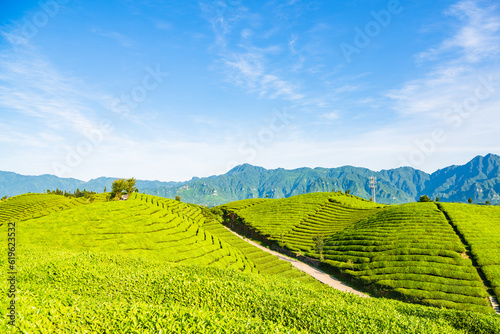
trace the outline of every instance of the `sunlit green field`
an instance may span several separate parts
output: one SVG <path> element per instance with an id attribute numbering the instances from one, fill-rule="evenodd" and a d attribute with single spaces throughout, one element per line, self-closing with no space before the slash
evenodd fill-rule
<path id="1" fill-rule="evenodd" d="M 321 252 L 324 258 L 323 264 L 360 288 L 375 295 L 389 297 L 433 306 L 492 313 L 487 284 L 491 285 L 497 296 L 500 284 L 500 212 L 498 207 L 443 203 L 439 206 L 434 203 L 416 203 L 388 206 L 379 205 L 351 196 L 338 193 L 318 193 L 292 197 L 284 200 L 269 200 L 251 203 L 242 201 L 227 204 L 221 207 L 225 212 L 226 220 L 229 225 L 233 222 L 254 229 L 264 238 L 297 253 L 320 259 L 319 249 L 313 238 L 319 235 L 323 237 Z M 474 258 L 485 274 L 487 281 L 483 282 L 467 253 L 466 247 L 470 244 Z M 446 211 L 466 239 L 463 243 L 446 216 Z"/>
<path id="2" fill-rule="evenodd" d="M 307 284 L 285 277 L 240 272 L 236 270 L 199 266 L 176 265 L 162 261 L 98 253 L 61 250 L 49 250 L 44 247 L 28 245 L 21 249 L 19 259 L 17 310 L 18 314 L 17 329 L 10 328 L 7 332 L 42 333 L 100 333 L 105 332 L 128 333 L 489 333 L 495 333 L 500 327 L 500 321 L 497 317 L 480 314 L 430 308 L 395 301 L 363 298 L 337 291 L 327 287 Z M 6 317 L 0 319 L 0 328 L 6 328 Z M 6 295 L 2 293 L 1 304 L 7 305 Z"/>
<path id="3" fill-rule="evenodd" d="M 497 298 L 500 298 L 500 207 L 496 206 L 474 206 L 463 204 L 442 203 L 441 205 L 443 209 L 450 217 L 453 223 L 465 238 L 470 246 L 472 254 L 483 271 L 486 277 L 490 283 Z"/>
<path id="4" fill-rule="evenodd" d="M 0 332 L 17 333 L 92 333 L 96 332 L 139 333 L 498 333 L 500 322 L 499 316 L 470 312 L 432 308 L 385 299 L 362 298 L 324 286 L 285 262 L 250 245 L 227 230 L 214 215 L 197 206 L 157 197 L 135 194 L 127 201 L 104 202 L 105 196 L 93 203 L 51 195 L 21 195 L 0 203 L 0 228 L 6 237 L 8 222 L 16 222 L 16 327 L 7 326 L 8 317 L 0 318 Z M 8 268 L 7 255 L 0 258 L 1 271 Z M 5 292 L 0 299 L 1 305 L 8 305 L 10 300 Z M 379 211 L 375 206 L 361 209 Z M 327 200 L 323 209 L 335 202 Z M 263 199 L 252 205 L 269 202 Z M 2 243 L 5 255 L 7 243 Z"/>

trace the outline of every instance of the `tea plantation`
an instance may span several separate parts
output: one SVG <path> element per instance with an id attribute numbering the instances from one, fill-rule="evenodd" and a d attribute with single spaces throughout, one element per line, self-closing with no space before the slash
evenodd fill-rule
<path id="1" fill-rule="evenodd" d="M 95 203 L 53 195 L 31 194 L 19 196 L 0 202 L 0 229 L 5 237 L 9 222 L 16 222 L 16 327 L 10 326 L 3 310 L 0 320 L 0 333 L 101 333 L 105 332 L 130 333 L 499 333 L 500 317 L 476 312 L 433 308 L 388 299 L 362 298 L 327 287 L 283 261 L 250 245 L 229 231 L 220 223 L 221 219 L 201 207 L 163 198 L 134 193 L 128 201 L 105 202 L 105 196 L 97 197 Z M 315 194 L 300 200 L 306 204 L 298 224 L 288 224 L 290 233 L 298 233 L 297 226 L 312 221 L 314 214 L 324 217 L 339 217 L 337 227 L 321 227 L 333 233 L 324 249 L 329 261 L 337 261 L 339 267 L 350 263 L 347 259 L 335 258 L 335 250 L 341 234 L 350 229 L 362 230 L 361 224 L 382 215 L 389 209 L 335 194 Z M 465 288 L 470 298 L 485 299 L 476 289 L 476 278 L 472 274 L 460 280 L 472 284 Z M 249 200 L 232 206 L 243 210 L 274 202 L 270 200 Z M 461 241 L 451 238 L 446 245 L 454 245 L 456 253 L 463 251 Z M 467 301 L 465 310 L 488 308 L 484 305 Z M 355 276 L 365 262 L 352 260 Z M 0 305 L 9 305 L 8 293 L 1 293 Z M 3 273 L 8 266 L 7 256 L 1 256 L 0 262 Z M 455 264 L 458 269 L 468 268 L 468 260 L 463 258 L 463 263 Z M 440 210 L 429 207 L 429 214 L 437 215 Z M 437 266 L 439 270 L 447 271 L 449 267 Z M 3 289 L 7 289 L 8 281 L 4 280 Z M 360 254 L 349 254 L 353 260 Z M 290 203 L 283 206 L 292 211 Z M 314 197 L 321 203 L 315 206 Z"/>
<path id="2" fill-rule="evenodd" d="M 444 203 L 439 205 L 448 216 L 454 225 L 470 247 L 471 254 L 480 266 L 496 297 L 500 299 L 500 207 L 496 206 L 482 206 L 448 203 Z"/>
<path id="3" fill-rule="evenodd" d="M 323 235 L 322 254 L 324 258 L 322 264 L 326 269 L 343 277 L 358 287 L 375 295 L 434 306 L 494 313 L 489 297 L 494 292 L 498 296 L 500 288 L 500 211 L 498 207 L 445 203 L 437 205 L 433 203 L 414 203 L 390 206 L 377 205 L 355 197 L 338 193 L 318 193 L 297 196 L 281 200 L 270 200 L 249 206 L 238 206 L 238 202 L 230 203 L 220 208 L 225 211 L 226 224 L 234 227 L 247 226 L 260 236 L 262 241 L 274 243 L 296 253 L 319 259 L 319 249 L 313 237 Z M 471 249 L 471 259 L 468 254 L 469 244 Z M 481 278 L 481 269 L 486 279 Z M 461 232 L 457 234 L 453 225 Z M 472 261 L 477 260 L 478 268 Z M 281 235 L 277 236 L 277 231 L 281 231 Z"/>
<path id="4" fill-rule="evenodd" d="M 0 317 L 2 332 L 13 333 L 238 333 L 498 333 L 500 321 L 497 317 L 477 313 L 435 309 L 396 301 L 360 298 L 351 294 L 342 293 L 326 287 L 306 284 L 278 276 L 270 276 L 211 267 L 177 265 L 145 258 L 51 249 L 26 244 L 19 254 L 17 309 L 18 315 L 17 328 L 6 327 L 6 317 Z M 6 294 L 1 294 L 0 303 L 7 306 Z M 3 257 L 0 264 L 6 266 Z"/>

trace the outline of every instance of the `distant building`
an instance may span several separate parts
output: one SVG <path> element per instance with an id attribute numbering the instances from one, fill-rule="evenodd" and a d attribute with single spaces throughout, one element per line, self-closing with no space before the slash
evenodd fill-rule
<path id="1" fill-rule="evenodd" d="M 129 196 L 129 194 L 125 192 L 122 192 L 122 196 L 121 196 L 120 200 L 128 200 Z"/>

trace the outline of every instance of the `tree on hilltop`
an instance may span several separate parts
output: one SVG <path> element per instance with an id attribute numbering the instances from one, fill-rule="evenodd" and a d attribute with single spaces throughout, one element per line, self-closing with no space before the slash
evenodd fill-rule
<path id="1" fill-rule="evenodd" d="M 426 195 L 422 195 L 419 200 L 418 202 L 432 202 L 432 200 Z"/>
<path id="2" fill-rule="evenodd" d="M 129 195 L 133 192 L 137 192 L 138 190 L 136 187 L 136 180 L 135 178 L 131 178 L 129 179 L 119 179 L 115 181 L 113 181 L 112 185 L 112 189 L 110 197 L 112 199 L 118 199 L 120 198 L 123 191 L 124 191 Z"/>

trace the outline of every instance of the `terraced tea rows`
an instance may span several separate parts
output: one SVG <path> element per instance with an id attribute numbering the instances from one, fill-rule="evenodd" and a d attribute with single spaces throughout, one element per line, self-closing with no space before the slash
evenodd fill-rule
<path id="1" fill-rule="evenodd" d="M 423 334 L 498 333 L 500 319 L 496 316 L 435 309 L 388 300 L 362 298 L 321 286 L 315 286 L 280 277 L 275 277 L 200 266 L 179 266 L 143 258 L 134 258 L 89 252 L 58 251 L 26 244 L 19 252 L 17 311 L 19 316 L 15 328 L 7 325 L 8 317 L 0 316 L 0 328 L 3 333 L 196 333 L 204 334 L 221 333 L 330 333 L 374 333 L 419 333 Z M 8 305 L 7 293 L 0 294 L 0 305 Z M 0 267 L 6 266 L 6 257 L 0 257 Z"/>
<path id="2" fill-rule="evenodd" d="M 348 228 L 326 240 L 324 252 L 325 262 L 338 269 L 381 295 L 397 295 L 406 300 L 432 305 L 485 312 L 493 312 L 488 300 L 488 295 L 476 270 L 469 259 L 465 257 L 465 248 L 441 211 L 432 203 L 414 203 L 386 208 L 380 212 Z"/>
<path id="3" fill-rule="evenodd" d="M 440 206 L 446 213 L 458 230 L 461 235 L 465 238 L 470 247 L 471 252 L 484 274 L 498 300 L 500 300 L 500 207 L 471 205 L 450 203 L 441 203 Z"/>
<path id="4" fill-rule="evenodd" d="M 11 220 L 21 220 L 41 217 L 57 211 L 59 211 L 88 203 L 84 198 L 73 199 L 71 199 L 60 195 L 44 194 L 23 194 L 0 202 L 0 223 Z"/>
<path id="5" fill-rule="evenodd" d="M 23 212 L 25 206 L 13 205 L 17 203 L 26 203 L 39 219 L 22 222 L 23 234 L 30 242 L 48 247 L 77 250 L 89 250 L 117 254 L 127 254 L 131 256 L 141 256 L 158 260 L 186 264 L 198 264 L 225 268 L 229 267 L 250 272 L 259 272 L 264 274 L 279 275 L 296 278 L 310 283 L 315 281 L 291 265 L 245 242 L 231 233 L 218 222 L 204 217 L 201 207 L 155 196 L 133 193 L 128 201 L 97 203 L 84 208 L 77 208 L 59 213 L 64 203 L 66 209 L 71 208 L 73 203 L 84 204 L 83 200 L 70 200 L 60 195 L 27 195 L 20 201 L 11 200 L 11 207 L 18 207 L 17 211 Z M 43 219 L 40 212 L 47 211 Z M 11 211 L 5 210 L 4 215 Z"/>
<path id="6" fill-rule="evenodd" d="M 246 199 L 233 202 L 231 202 L 227 204 L 220 206 L 230 211 L 237 211 L 254 205 L 268 201 L 270 200 L 268 199 L 253 198 L 251 199 Z"/>
<path id="7" fill-rule="evenodd" d="M 217 221 L 209 221 L 203 225 L 205 229 L 222 240 L 228 243 L 242 252 L 248 259 L 254 263 L 259 273 L 269 275 L 277 275 L 297 279 L 304 282 L 312 283 L 316 281 L 309 276 L 296 269 L 288 262 L 280 260 L 277 257 L 265 252 L 236 236 Z"/>
<path id="8" fill-rule="evenodd" d="M 221 206 L 226 213 L 233 213 L 237 214 L 239 218 L 243 219 L 246 225 L 258 231 L 262 235 L 269 239 L 281 242 L 291 232 L 304 222 L 330 203 L 337 203 L 346 207 L 350 207 L 363 209 L 381 207 L 377 204 L 360 199 L 356 197 L 339 193 L 311 193 L 283 199 L 275 199 L 253 202 L 249 200 L 240 201 Z"/>
<path id="9" fill-rule="evenodd" d="M 148 195 L 138 194 L 134 194 L 131 199 L 144 201 L 158 207 L 166 207 L 174 213 L 182 213 L 190 218 L 213 236 L 227 243 L 236 249 L 242 252 L 247 259 L 254 265 L 257 272 L 268 275 L 279 275 L 298 279 L 310 283 L 316 282 L 314 279 L 293 267 L 290 263 L 280 260 L 275 256 L 269 254 L 251 245 L 237 237 L 216 220 L 208 219 L 204 216 L 200 207 L 180 202 Z M 246 200 L 245 207 L 264 201 L 263 199 Z"/>
<path id="10" fill-rule="evenodd" d="M 361 299 L 353 295 L 337 292 L 318 283 L 308 285 L 312 279 L 290 268 L 288 263 L 280 262 L 235 236 L 212 218 L 208 211 L 197 206 L 152 196 L 133 194 L 128 201 L 99 203 L 66 207 L 54 205 L 63 197 L 27 197 L 17 205 L 3 206 L 9 201 L 0 203 L 0 212 L 5 219 L 16 219 L 18 251 L 17 255 L 16 328 L 6 328 L 8 317 L 0 317 L 0 331 L 8 333 L 31 332 L 59 333 L 72 332 L 187 333 L 469 333 L 498 333 L 500 318 L 477 313 L 435 309 L 383 299 Z M 359 247 L 359 241 L 366 240 L 368 249 L 345 249 L 347 258 L 333 259 L 341 270 L 361 281 L 374 276 L 382 277 L 389 273 L 375 272 L 404 259 L 406 266 L 433 270 L 402 280 L 427 283 L 427 277 L 442 278 L 441 286 L 450 290 L 445 293 L 457 299 L 459 295 L 479 299 L 475 277 L 455 277 L 451 285 L 450 266 L 454 267 L 457 276 L 469 273 L 470 260 L 460 257 L 464 245 L 451 237 L 441 223 L 444 216 L 436 207 L 420 204 L 424 211 L 409 206 L 380 208 L 372 215 L 354 224 L 341 220 L 362 212 L 341 201 L 337 203 L 328 202 L 318 214 L 339 216 L 339 227 L 352 224 L 327 240 L 332 247 L 342 247 L 334 242 L 355 242 L 349 246 Z M 457 303 L 465 309 L 488 310 L 470 300 Z M 46 214 L 40 215 L 21 204 L 30 201 Z M 378 281 L 369 283 L 383 291 L 397 291 Z M 421 224 L 407 217 L 422 212 Z M 0 294 L 0 303 L 7 306 L 10 302 L 6 294 Z M 437 292 L 425 286 L 413 287 L 426 293 Z M 0 267 L 7 268 L 7 257 L 0 257 Z M 7 224 L 0 223 L 0 229 L 6 233 Z M 400 253 L 393 246 L 398 243 L 402 246 Z M 414 258 L 401 259 L 406 254 L 413 254 Z M 357 277 L 356 272 L 365 270 L 364 276 Z M 426 282 L 418 281 L 415 276 L 425 277 Z M 410 290 L 405 284 L 400 294 Z M 445 226 L 454 230 L 445 218 Z M 372 263 L 381 264 L 372 268 Z M 373 234 L 376 240 L 368 238 Z"/>
<path id="11" fill-rule="evenodd" d="M 313 235 L 321 235 L 327 237 L 332 235 L 375 213 L 378 209 L 361 209 L 346 206 L 337 202 L 329 202 L 312 215 L 308 217 L 297 225 L 288 233 L 284 237 L 284 246 L 292 250 L 306 252 L 309 256 L 318 257 L 317 252 L 314 247 Z"/>
<path id="12" fill-rule="evenodd" d="M 21 222 L 18 224 L 23 231 L 20 242 L 81 251 L 90 251 L 138 256 L 176 263 L 193 264 L 233 268 L 250 272 L 257 271 L 254 264 L 239 250 L 203 229 L 204 218 L 199 209 L 176 201 L 138 194 L 134 194 L 128 201 L 100 203 L 52 213 L 51 215 Z"/>

